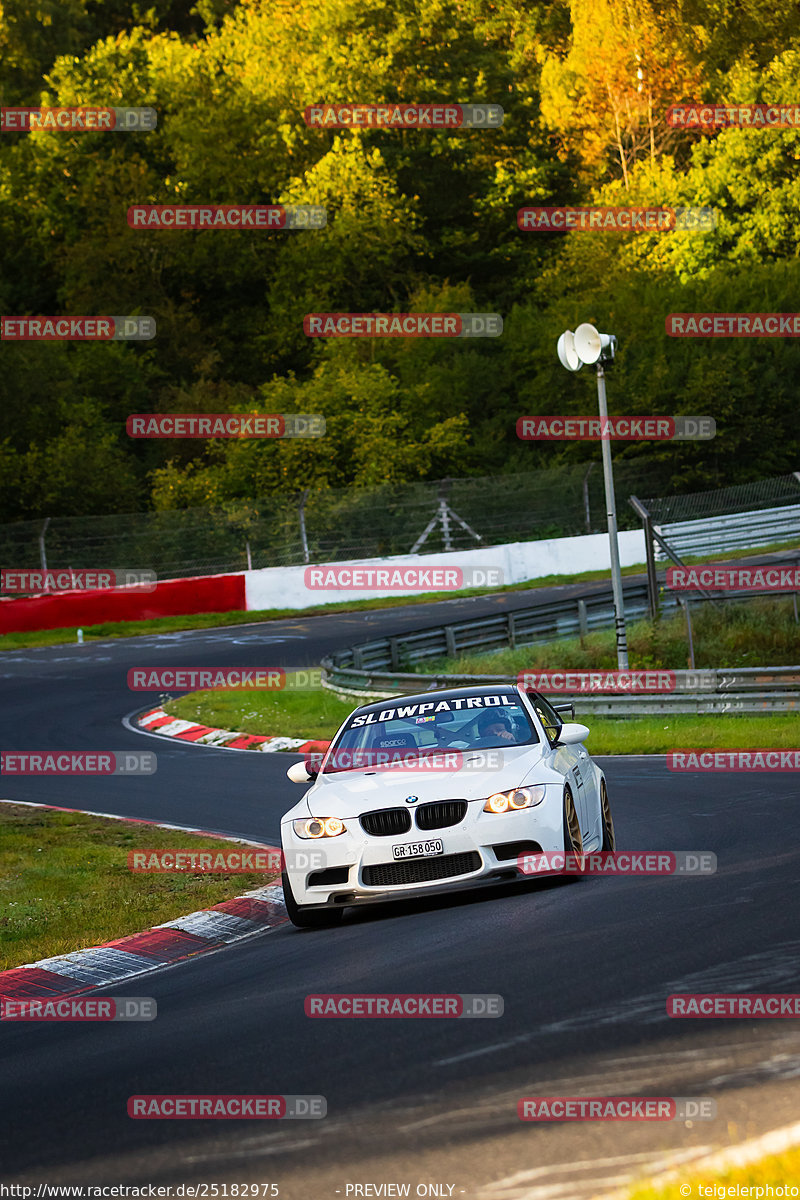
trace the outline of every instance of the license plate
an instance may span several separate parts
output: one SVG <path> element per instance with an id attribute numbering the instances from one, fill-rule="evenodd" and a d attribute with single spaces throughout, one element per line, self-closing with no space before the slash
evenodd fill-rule
<path id="1" fill-rule="evenodd" d="M 427 841 L 397 844 L 392 847 L 394 859 L 403 859 L 434 856 L 443 854 L 443 843 L 441 838 Z"/>

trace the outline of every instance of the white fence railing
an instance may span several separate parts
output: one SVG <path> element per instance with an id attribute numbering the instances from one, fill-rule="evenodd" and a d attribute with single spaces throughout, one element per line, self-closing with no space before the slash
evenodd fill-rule
<path id="1" fill-rule="evenodd" d="M 750 512 L 712 516 L 698 520 L 665 524 L 653 527 L 669 544 L 676 554 L 681 557 L 756 548 L 774 544 L 795 542 L 800 544 L 800 505 L 790 505 Z M 668 558 L 661 548 L 656 545 L 656 558 L 662 561 Z"/>

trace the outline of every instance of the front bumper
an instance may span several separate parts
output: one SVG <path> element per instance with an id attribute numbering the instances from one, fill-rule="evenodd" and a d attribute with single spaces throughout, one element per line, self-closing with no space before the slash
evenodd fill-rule
<path id="1" fill-rule="evenodd" d="M 352 905 L 408 898 L 516 878 L 528 878 L 517 866 L 517 854 L 533 850 L 554 851 L 563 849 L 563 792 L 560 786 L 547 785 L 545 799 L 533 808 L 501 814 L 484 813 L 482 800 L 469 802 L 465 818 L 454 825 L 428 831 L 417 828 L 413 818 L 410 830 L 400 835 L 374 836 L 367 834 L 356 817 L 345 819 L 346 832 L 338 837 L 310 840 L 297 837 L 289 820 L 282 825 L 282 841 L 287 871 L 295 901 L 302 906 Z M 395 845 L 441 840 L 444 852 L 433 856 L 396 859 L 392 851 Z"/>

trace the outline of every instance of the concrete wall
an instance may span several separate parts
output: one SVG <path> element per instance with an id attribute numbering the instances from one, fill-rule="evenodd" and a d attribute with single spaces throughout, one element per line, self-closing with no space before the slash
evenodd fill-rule
<path id="1" fill-rule="evenodd" d="M 334 571 L 353 566 L 395 568 L 412 565 L 423 568 L 458 568 L 464 572 L 476 569 L 502 571 L 502 584 L 519 583 L 555 574 L 569 574 L 592 570 L 610 570 L 609 544 L 607 533 L 503 545 L 464 551 L 417 556 L 398 556 L 382 559 L 365 559 L 329 564 Z M 439 587 L 409 589 L 387 588 L 368 590 L 357 588 L 323 590 L 306 586 L 305 575 L 308 568 L 299 566 L 262 569 L 245 573 L 246 604 L 249 611 L 273 608 L 302 608 L 312 605 L 399 594 L 418 594 L 424 590 L 447 590 Z M 621 566 L 631 566 L 645 563 L 645 542 L 643 530 L 622 531 L 619 536 Z M 488 580 L 489 587 L 496 581 Z"/>
<path id="2" fill-rule="evenodd" d="M 0 597 L 0 633 L 23 632 L 125 621 L 134 621 L 176 615 L 243 610 L 245 606 L 244 573 L 159 581 L 154 589 L 132 587 L 81 591 L 76 590 L 16 598 Z"/>
<path id="3" fill-rule="evenodd" d="M 158 582 L 154 591 L 134 588 L 64 592 L 24 598 L 0 597 L 0 632 L 26 631 L 208 612 L 251 611 L 278 608 L 295 609 L 372 597 L 450 590 L 440 583 L 412 588 L 317 588 L 306 586 L 307 566 L 265 568 L 255 571 Z M 607 534 L 599 534 L 512 544 L 447 553 L 360 560 L 321 565 L 325 572 L 361 566 L 393 570 L 411 566 L 430 573 L 437 568 L 472 576 L 472 581 L 461 586 L 497 586 L 530 581 L 554 574 L 569 574 L 592 570 L 611 570 Z M 621 565 L 630 566 L 645 562 L 645 543 L 642 529 L 619 533 Z"/>

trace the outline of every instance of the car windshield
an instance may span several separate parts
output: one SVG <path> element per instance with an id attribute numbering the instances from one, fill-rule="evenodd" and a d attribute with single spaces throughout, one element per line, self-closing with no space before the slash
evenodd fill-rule
<path id="1" fill-rule="evenodd" d="M 391 701 L 383 708 L 353 714 L 332 748 L 324 769 L 325 774 L 352 769 L 362 769 L 399 762 L 444 751 L 464 751 L 476 749 L 506 748 L 537 743 L 539 739 L 535 729 L 520 701 L 512 695 L 488 692 L 480 695 L 471 694 L 427 697 L 409 702 Z"/>

